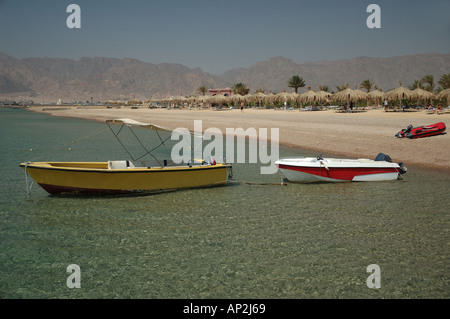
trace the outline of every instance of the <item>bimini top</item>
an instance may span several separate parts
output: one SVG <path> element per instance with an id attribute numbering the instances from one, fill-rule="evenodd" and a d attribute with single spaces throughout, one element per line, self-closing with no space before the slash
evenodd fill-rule
<path id="1" fill-rule="evenodd" d="M 138 126 L 150 129 L 154 129 L 159 130 L 171 132 L 177 132 L 181 134 L 197 136 L 198 137 L 203 138 L 203 134 L 200 134 L 196 132 L 191 132 L 188 130 L 184 128 L 179 128 L 173 129 L 150 123 L 146 123 L 127 118 L 122 118 L 124 119 L 114 119 L 106 120 L 106 122 L 109 126 L 110 123 L 115 124 L 120 124 L 130 126 Z"/>
<path id="2" fill-rule="evenodd" d="M 172 129 L 164 127 L 150 123 L 146 123 L 127 118 L 122 118 L 124 119 L 116 119 L 106 120 L 106 123 L 110 123 L 123 124 L 130 126 L 139 126 L 144 127 L 157 129 L 167 131 L 173 131 Z"/>

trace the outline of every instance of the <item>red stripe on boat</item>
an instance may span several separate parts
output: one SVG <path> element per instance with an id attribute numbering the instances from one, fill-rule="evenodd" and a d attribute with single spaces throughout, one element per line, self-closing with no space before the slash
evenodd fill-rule
<path id="1" fill-rule="evenodd" d="M 388 173 L 399 172 L 395 167 L 391 168 L 367 168 L 363 167 L 353 168 L 348 168 L 334 167 L 327 169 L 324 167 L 302 167 L 279 164 L 278 165 L 279 168 L 288 170 L 297 171 L 313 175 L 335 179 L 342 180 L 346 180 L 350 181 L 356 176 Z"/>

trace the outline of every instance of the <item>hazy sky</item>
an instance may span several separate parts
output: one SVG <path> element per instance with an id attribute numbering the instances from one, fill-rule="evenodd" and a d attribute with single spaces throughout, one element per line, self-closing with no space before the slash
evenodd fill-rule
<path id="1" fill-rule="evenodd" d="M 240 0 L 157 0 L 0 0 L 0 51 L 17 58 L 32 57 L 56 57 L 76 59 L 83 57 L 129 57 L 156 64 L 166 62 L 183 64 L 189 67 L 200 67 L 205 71 L 215 74 L 239 67 L 247 67 L 275 56 L 283 56 L 299 63 L 323 60 L 337 60 L 361 56 L 382 57 L 434 52 L 450 54 L 450 0 L 429 0 L 425 1 L 407 0 Z M 70 14 L 66 12 L 67 6 L 72 3 L 81 6 L 81 29 L 68 29 L 66 22 Z M 370 14 L 366 12 L 368 4 L 378 4 L 381 9 L 381 29 L 369 29 L 365 23 Z"/>

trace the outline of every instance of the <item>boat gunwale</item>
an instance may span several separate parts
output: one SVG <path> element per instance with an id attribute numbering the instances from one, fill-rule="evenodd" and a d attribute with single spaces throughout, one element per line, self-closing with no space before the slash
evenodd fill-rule
<path id="1" fill-rule="evenodd" d="M 213 165 L 174 166 L 170 167 L 133 167 L 121 169 L 101 168 L 94 168 L 53 166 L 49 165 L 52 163 L 108 163 L 106 162 L 31 162 L 27 163 L 20 163 L 20 167 L 22 167 L 25 169 L 32 169 L 53 170 L 60 171 L 83 172 L 108 173 L 132 173 L 171 172 L 190 171 L 194 170 L 215 169 L 226 169 L 232 166 L 229 164 L 223 164 L 221 163 Z"/>
<path id="2" fill-rule="evenodd" d="M 400 167 L 398 163 L 383 161 L 376 161 L 368 159 L 342 159 L 344 160 L 337 159 L 337 161 L 328 161 L 331 159 L 326 159 L 322 162 L 318 160 L 313 161 L 305 160 L 300 160 L 293 158 L 288 158 L 284 159 L 276 160 L 275 165 L 280 168 L 280 166 L 291 167 L 320 168 L 345 169 L 396 169 Z M 315 159 L 313 158 L 304 158 L 307 159 Z"/>

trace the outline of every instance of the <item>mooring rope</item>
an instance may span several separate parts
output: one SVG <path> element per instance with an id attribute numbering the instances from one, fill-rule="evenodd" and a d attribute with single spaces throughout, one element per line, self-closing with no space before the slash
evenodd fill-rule
<path id="1" fill-rule="evenodd" d="M 74 144 L 79 142 L 92 136 L 102 131 L 104 131 L 108 128 L 102 127 L 101 128 L 97 128 L 78 138 L 73 140 L 71 143 L 67 143 L 63 145 L 53 149 L 33 159 L 35 161 L 43 157 L 53 153 L 56 151 L 66 149 L 71 150 L 70 146 L 74 145 Z M 30 151 L 33 150 L 31 147 Z"/>
<path id="2" fill-rule="evenodd" d="M 24 168 L 25 174 L 26 188 L 27 198 L 31 197 L 30 196 L 30 192 L 33 185 L 33 179 L 31 182 L 30 186 L 28 186 L 28 174 L 27 170 L 28 164 L 31 162 L 27 162 L 25 165 L 25 170 Z"/>
<path id="3" fill-rule="evenodd" d="M 257 182 L 239 181 L 233 181 L 233 183 L 243 184 L 252 185 L 261 185 L 265 186 L 269 185 L 276 186 L 288 186 L 288 183 L 284 182 L 279 183 L 269 182 Z"/>

